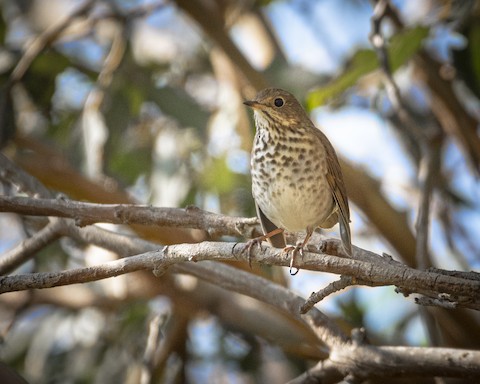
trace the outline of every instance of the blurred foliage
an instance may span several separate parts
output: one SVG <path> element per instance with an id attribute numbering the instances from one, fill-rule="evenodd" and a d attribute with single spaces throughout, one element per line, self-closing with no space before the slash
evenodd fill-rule
<path id="1" fill-rule="evenodd" d="M 10 82 L 13 70 L 38 36 L 67 16 L 81 2 L 61 0 L 3 1 L 0 5 L 0 143 L 3 152 L 57 192 L 74 191 L 79 200 L 149 203 L 180 207 L 189 204 L 231 215 L 254 216 L 255 208 L 251 197 L 247 147 L 252 140 L 252 119 L 241 102 L 254 94 L 258 77 L 305 97 L 310 110 L 322 106 L 367 111 L 383 121 L 386 138 L 400 147 L 385 155 L 385 162 L 395 155 L 400 158 L 394 170 L 377 178 L 379 162 L 349 165 L 352 185 L 366 188 L 351 188 L 355 243 L 383 250 L 415 266 L 415 255 L 402 254 L 388 241 L 399 226 L 414 239 L 414 222 L 422 189 L 421 180 L 417 180 L 427 142 L 420 143 L 397 116 L 392 104 L 385 96 L 377 56 L 365 39 L 345 48 L 349 26 L 344 24 L 329 36 L 314 9 L 316 5 L 336 4 L 333 8 L 351 24 L 348 11 L 372 13 L 368 1 L 219 1 L 149 2 L 137 0 L 94 1 L 84 15 L 69 21 L 72 27 L 42 48 L 17 82 Z M 153 285 L 144 274 L 26 294 L 13 300 L 0 296 L 1 323 L 4 336 L 1 358 L 33 383 L 138 383 L 150 324 L 156 314 L 168 319 L 160 325 L 159 356 L 152 382 L 236 382 L 241 383 L 286 381 L 307 368 L 317 357 L 318 347 L 296 341 L 295 319 L 287 318 L 291 328 L 281 328 L 274 322 L 263 325 L 253 313 L 272 309 L 233 297 L 217 302 L 224 294 L 202 285 L 194 290 L 178 276 L 155 280 Z M 440 175 L 435 181 L 432 208 L 434 266 L 473 269 L 478 261 L 478 181 L 453 127 L 465 124 L 462 115 L 478 106 L 480 83 L 480 35 L 478 2 L 470 2 L 472 14 L 438 13 L 448 2 L 430 1 L 426 12 L 405 25 L 390 25 L 387 46 L 392 70 L 403 77 L 399 83 L 407 108 L 423 132 L 440 131 L 445 137 Z M 405 309 L 386 335 L 368 321 L 369 306 L 359 305 L 359 294 L 328 299 L 346 333 L 356 326 L 366 326 L 370 338 L 380 342 L 408 343 L 407 331 L 422 319 L 417 309 Z M 110 259 L 101 250 L 61 241 L 39 252 L 38 262 L 22 266 L 26 271 L 58 270 Z M 447 329 L 444 345 L 459 347 L 480 343 L 478 318 L 469 312 L 445 311 L 435 318 L 439 329 Z M 316 40 L 312 55 L 324 50 L 337 58 L 336 72 L 316 72 L 293 53 L 291 38 Z M 437 90 L 406 70 L 419 55 L 439 56 L 438 67 L 453 75 L 440 77 Z M 468 43 L 444 56 L 424 48 L 438 27 L 462 34 Z M 205 235 L 174 229 L 153 228 L 154 240 L 163 244 L 211 239 Z M 448 117 L 431 107 L 433 102 L 447 110 L 451 100 L 443 101 L 441 92 L 458 86 L 460 80 L 474 94 L 453 93 L 463 109 Z M 321 276 L 304 273 L 304 296 L 326 284 Z M 270 268 L 264 275 L 282 284 L 289 284 L 280 271 Z M 9 221 L 0 230 L 22 239 L 26 236 Z M 194 326 L 206 319 L 216 319 L 204 335 Z M 196 20 L 187 7 L 204 7 L 207 2 L 210 6 Z M 113 50 L 115 38 L 123 39 L 124 53 Z M 428 337 L 417 329 L 415 342 L 423 344 Z M 478 130 L 478 110 L 467 119 Z M 379 199 L 391 209 L 375 213 Z M 375 227 L 375 216 L 390 224 Z M 266 340 L 265 327 L 278 337 Z M 210 20 L 225 26 L 212 31 Z M 96 124 L 87 124 L 85 117 L 94 115 Z M 400 298 L 390 306 L 405 305 L 406 299 Z M 158 305 L 159 296 L 172 302 Z M 244 15 L 257 22 L 246 24 Z"/>
<path id="2" fill-rule="evenodd" d="M 460 31 L 465 38 L 467 43 L 463 49 L 454 50 L 453 53 L 455 68 L 459 69 L 459 74 L 464 80 L 465 85 L 480 99 L 480 16 L 476 15 L 473 15 L 469 23 L 466 23 L 465 27 Z"/>
<path id="3" fill-rule="evenodd" d="M 361 77 L 379 69 L 377 54 L 371 49 L 361 49 L 356 51 L 343 70 L 332 81 L 318 89 L 311 91 L 307 98 L 307 107 L 311 109 L 325 104 L 330 100 L 337 98 L 344 92 L 355 85 Z M 388 44 L 388 54 L 391 67 L 393 72 L 400 68 L 403 65 L 421 48 L 424 40 L 428 35 L 428 28 L 419 26 L 411 29 L 407 29 L 393 36 L 391 40 Z"/>
<path id="4" fill-rule="evenodd" d="M 52 108 L 51 104 L 53 95 L 56 87 L 56 80 L 57 76 L 68 68 L 71 64 L 69 58 L 59 52 L 50 50 L 35 58 L 29 70 L 24 77 L 23 83 L 29 93 L 31 98 L 36 101 L 37 106 L 44 109 L 42 112 L 49 114 Z"/>

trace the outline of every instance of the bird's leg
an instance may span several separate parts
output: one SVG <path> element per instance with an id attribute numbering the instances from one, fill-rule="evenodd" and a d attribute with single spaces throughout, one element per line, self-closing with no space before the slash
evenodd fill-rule
<path id="1" fill-rule="evenodd" d="M 289 272 L 291 276 L 292 276 L 296 275 L 299 271 L 298 267 L 294 273 L 293 271 L 292 273 L 295 256 L 298 254 L 303 257 L 303 254 L 304 248 L 307 244 L 311 237 L 313 233 L 313 228 L 307 227 L 306 234 L 306 235 L 303 241 L 301 241 L 297 242 L 295 246 L 289 246 L 285 248 L 284 248 L 283 252 L 286 252 L 288 255 L 288 252 L 292 251 L 292 254 L 289 267 Z"/>
<path id="2" fill-rule="evenodd" d="M 284 231 L 284 229 L 280 228 L 276 228 L 268 233 L 250 240 L 247 242 L 241 253 L 247 252 L 249 266 L 250 266 L 251 269 L 251 252 L 252 248 L 256 245 L 261 249 L 261 243 L 266 240 Z"/>

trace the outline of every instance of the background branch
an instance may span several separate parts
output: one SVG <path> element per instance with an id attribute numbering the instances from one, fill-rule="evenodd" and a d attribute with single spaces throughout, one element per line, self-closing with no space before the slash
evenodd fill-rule
<path id="1" fill-rule="evenodd" d="M 53 219 L 48 224 L 37 232 L 33 234 L 33 236 L 24 240 L 12 249 L 4 253 L 0 259 L 0 275 L 3 275 L 12 271 L 35 256 L 37 252 L 41 251 L 44 247 L 58 239 L 61 235 L 61 228 L 64 224 L 63 220 Z"/>

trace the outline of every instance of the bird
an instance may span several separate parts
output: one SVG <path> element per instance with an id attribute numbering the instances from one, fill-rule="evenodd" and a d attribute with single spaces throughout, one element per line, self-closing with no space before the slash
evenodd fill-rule
<path id="1" fill-rule="evenodd" d="M 304 109 L 295 97 L 287 91 L 277 88 L 268 88 L 261 91 L 251 100 L 243 102 L 253 110 L 256 132 L 252 148 L 251 159 L 252 193 L 255 202 L 256 210 L 264 235 L 247 243 L 249 255 L 253 244 L 266 240 L 275 248 L 282 248 L 286 253 L 293 251 L 290 262 L 290 274 L 297 274 L 292 272 L 295 258 L 297 254 L 303 255 L 303 250 L 317 227 L 330 228 L 338 222 L 343 248 L 348 255 L 352 255 L 350 224 L 350 214 L 346 189 L 340 165 L 334 148 L 323 132 L 315 126 Z M 305 238 L 294 246 L 287 246 L 284 231 L 293 232 L 306 231 Z"/>

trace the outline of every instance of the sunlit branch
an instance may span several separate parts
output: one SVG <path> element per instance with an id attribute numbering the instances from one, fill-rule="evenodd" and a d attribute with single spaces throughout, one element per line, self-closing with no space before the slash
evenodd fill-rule
<path id="1" fill-rule="evenodd" d="M 54 216 L 74 219 L 79 227 L 101 222 L 117 224 L 133 224 L 152 225 L 165 227 L 188 228 L 206 230 L 212 236 L 240 236 L 248 238 L 259 236 L 260 231 L 257 218 L 249 218 L 233 217 L 210 212 L 191 206 L 184 209 L 178 208 L 162 208 L 142 205 L 124 204 L 102 204 L 88 203 L 64 199 L 33 199 L 22 197 L 0 196 L 0 212 L 11 212 L 24 215 L 39 216 Z"/>
<path id="2" fill-rule="evenodd" d="M 355 247 L 353 259 L 311 252 L 305 252 L 304 256 L 297 263 L 298 268 L 332 273 L 353 277 L 352 282 L 369 286 L 394 285 L 403 289 L 405 293 L 419 292 L 430 297 L 436 297 L 440 294 L 469 297 L 470 301 L 464 305 L 469 308 L 480 309 L 479 295 L 480 291 L 480 281 L 416 270 L 399 263 L 393 263 L 378 255 Z M 180 244 L 99 265 L 58 272 L 51 272 L 23 275 L 5 276 L 0 279 L 0 293 L 29 289 L 35 289 L 94 281 L 140 270 L 150 270 L 159 276 L 174 264 L 182 265 L 186 262 L 214 261 L 248 261 L 248 255 L 242 251 L 244 244 L 204 242 L 197 244 Z M 289 257 L 280 253 L 275 249 L 267 247 L 261 249 L 252 249 L 251 256 L 253 260 L 261 264 L 283 266 L 289 266 Z M 328 240 L 332 242 L 339 242 L 335 240 Z"/>

